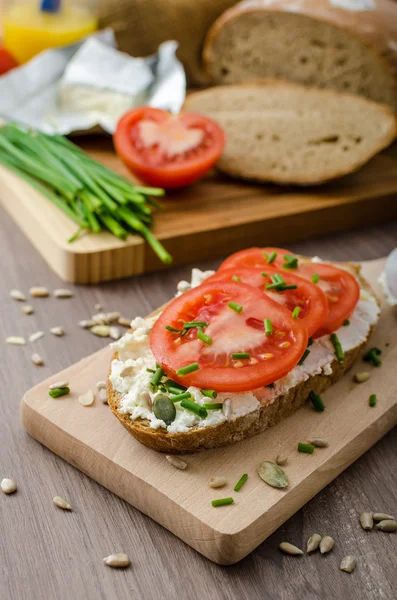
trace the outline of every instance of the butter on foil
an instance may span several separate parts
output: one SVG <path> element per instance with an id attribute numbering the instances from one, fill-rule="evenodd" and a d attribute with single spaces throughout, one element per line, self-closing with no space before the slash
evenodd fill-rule
<path id="1" fill-rule="evenodd" d="M 49 134 L 68 134 L 100 128 L 109 133 L 113 133 L 120 117 L 131 108 L 144 104 L 168 110 L 174 113 L 179 112 L 185 98 L 186 84 L 184 69 L 175 56 L 177 43 L 173 41 L 163 42 L 154 56 L 142 58 L 131 57 L 117 50 L 113 32 L 108 29 L 93 35 L 81 42 L 62 48 L 51 49 L 40 54 L 27 63 L 0 78 L 0 117 L 7 121 L 13 121 L 37 128 Z"/>

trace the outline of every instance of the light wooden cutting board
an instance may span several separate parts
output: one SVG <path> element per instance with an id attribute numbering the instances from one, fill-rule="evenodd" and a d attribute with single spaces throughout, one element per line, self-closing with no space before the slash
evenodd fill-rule
<path id="1" fill-rule="evenodd" d="M 290 242 L 371 225 L 397 217 L 397 144 L 376 157 L 356 173 L 325 186 L 310 188 L 301 188 L 255 185 L 214 174 L 188 189 L 168 194 L 164 203 L 165 211 L 156 214 L 154 232 L 173 256 L 175 265 L 226 255 L 250 245 L 286 245 Z M 107 233 L 87 235 L 72 244 L 66 242 L 76 229 L 76 225 L 46 198 L 4 168 L 0 166 L 0 202 L 12 217 L 55 272 L 64 280 L 84 284 L 95 283 L 135 275 L 165 267 L 140 237 L 131 236 L 124 242 Z M 111 140 L 95 137 L 79 139 L 79 143 L 90 154 L 111 168 L 129 176 L 112 150 Z"/>
<path id="2" fill-rule="evenodd" d="M 167 462 L 163 455 L 146 448 L 130 436 L 106 406 L 97 400 L 92 407 L 82 407 L 76 398 L 107 376 L 112 351 L 107 347 L 29 390 L 22 401 L 22 421 L 31 435 L 71 464 L 161 524 L 208 558 L 220 564 L 231 564 L 241 560 L 397 423 L 397 316 L 390 307 L 383 307 L 380 322 L 369 343 L 383 349 L 381 368 L 374 368 L 359 360 L 352 371 L 322 395 L 327 409 L 322 413 L 317 413 L 308 405 L 266 432 L 227 448 L 208 451 L 187 457 L 188 467 L 186 471 L 177 470 Z M 273 461 L 279 452 L 288 455 L 287 472 L 290 484 L 286 491 L 271 488 L 258 477 L 257 468 L 262 459 Z M 313 455 L 297 453 L 297 444 L 312 436 L 326 437 L 330 443 L 328 448 L 315 450 Z M 64 379 L 69 380 L 72 394 L 57 400 L 51 399 L 48 394 L 48 383 Z M 376 289 L 378 277 L 385 261 L 381 260 L 364 264 L 364 273 Z M 224 474 L 230 483 L 220 490 L 211 489 L 208 484 L 209 477 Z M 370 380 L 363 384 L 353 384 L 352 373 L 363 369 L 372 371 Z M 234 496 L 235 504 L 213 509 L 211 499 Z M 248 481 L 239 492 L 234 492 L 233 487 L 243 473 L 249 473 Z M 375 408 L 369 408 L 368 399 L 371 393 L 377 393 L 378 400 Z"/>

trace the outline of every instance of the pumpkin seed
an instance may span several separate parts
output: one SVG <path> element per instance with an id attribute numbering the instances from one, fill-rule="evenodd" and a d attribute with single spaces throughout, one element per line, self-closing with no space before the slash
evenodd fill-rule
<path id="1" fill-rule="evenodd" d="M 38 366 L 42 366 L 44 363 L 44 362 L 42 358 L 38 353 L 33 353 L 31 357 L 33 363 Z"/>
<path id="2" fill-rule="evenodd" d="M 258 468 L 258 472 L 261 479 L 271 486 L 277 488 L 284 488 L 288 486 L 288 480 L 287 476 L 282 468 L 278 465 L 274 463 L 267 461 L 262 461 Z"/>
<path id="3" fill-rule="evenodd" d="M 310 536 L 307 542 L 307 545 L 306 552 L 309 553 L 313 552 L 318 549 L 322 538 L 322 536 L 316 533 Z"/>
<path id="4" fill-rule="evenodd" d="M 174 403 L 167 396 L 163 395 L 158 395 L 153 402 L 153 411 L 156 417 L 166 423 L 166 425 L 170 425 L 175 419 L 176 415 L 176 409 Z"/>
<path id="5" fill-rule="evenodd" d="M 370 373 L 368 372 L 356 372 L 354 376 L 354 380 L 358 383 L 362 383 L 366 381 L 370 378 Z"/>
<path id="6" fill-rule="evenodd" d="M 29 292 L 32 297 L 47 297 L 49 296 L 49 292 L 47 288 L 40 286 L 36 286 L 31 288 L 30 288 Z"/>
<path id="7" fill-rule="evenodd" d="M 37 331 L 29 336 L 29 342 L 33 342 L 37 341 L 42 338 L 45 334 L 45 332 L 41 331 Z"/>
<path id="8" fill-rule="evenodd" d="M 214 476 L 216 477 L 211 477 L 209 481 L 209 486 L 212 488 L 219 488 L 224 486 L 225 484 L 226 486 L 227 481 L 226 477 L 222 476 Z"/>
<path id="9" fill-rule="evenodd" d="M 357 562 L 355 557 L 353 556 L 348 555 L 343 558 L 340 564 L 340 570 L 344 571 L 348 573 L 352 573 L 354 570 L 356 566 Z"/>
<path id="10" fill-rule="evenodd" d="M 232 414 L 233 410 L 232 402 L 231 399 L 228 398 L 224 400 L 222 408 L 222 411 L 227 421 L 228 420 L 229 420 Z"/>
<path id="11" fill-rule="evenodd" d="M 96 387 L 98 390 L 103 389 L 105 389 L 107 386 L 106 381 L 101 380 L 96 383 Z"/>
<path id="12" fill-rule="evenodd" d="M 55 326 L 57 327 L 50 328 L 50 332 L 54 335 L 59 337 L 64 335 L 65 333 L 64 328 L 60 326 Z"/>
<path id="13" fill-rule="evenodd" d="M 21 306 L 20 310 L 25 314 L 28 315 L 32 314 L 34 311 L 33 307 L 30 305 L 26 304 L 22 306 Z"/>
<path id="14" fill-rule="evenodd" d="M 55 289 L 53 293 L 54 297 L 57 298 L 69 298 L 73 296 L 73 292 L 71 290 L 67 289 Z"/>
<path id="15" fill-rule="evenodd" d="M 49 389 L 50 390 L 51 390 L 70 387 L 69 386 L 69 382 L 65 381 L 59 381 L 61 382 L 57 382 L 50 384 Z"/>
<path id="16" fill-rule="evenodd" d="M 361 527 L 365 530 L 371 530 L 373 527 L 373 517 L 372 513 L 368 512 L 363 512 L 360 516 L 360 521 Z"/>
<path id="17" fill-rule="evenodd" d="M 86 329 L 89 329 L 95 325 L 95 321 L 91 320 L 82 320 L 79 322 L 79 326 Z"/>
<path id="18" fill-rule="evenodd" d="M 109 334 L 112 339 L 117 340 L 120 338 L 121 334 L 119 327 L 115 326 L 111 326 L 109 329 Z"/>
<path id="19" fill-rule="evenodd" d="M 64 510 L 72 511 L 72 507 L 69 502 L 65 499 L 59 496 L 55 496 L 53 499 L 53 503 L 58 507 Z"/>
<path id="20" fill-rule="evenodd" d="M 288 461 L 288 457 L 284 455 L 280 454 L 276 456 L 276 461 L 275 459 L 276 464 L 280 466 L 284 466 L 286 465 Z"/>
<path id="21" fill-rule="evenodd" d="M 329 536 L 325 536 L 321 539 L 320 546 L 320 553 L 323 554 L 330 552 L 334 546 L 334 539 Z"/>
<path id="22" fill-rule="evenodd" d="M 127 554 L 123 553 L 114 553 L 104 558 L 103 560 L 105 564 L 111 567 L 118 568 L 125 568 L 131 565 L 130 560 Z"/>
<path id="23" fill-rule="evenodd" d="M 110 329 L 108 325 L 104 325 L 98 324 L 90 328 L 91 333 L 92 333 L 100 337 L 108 337 L 110 332 Z"/>
<path id="24" fill-rule="evenodd" d="M 130 326 L 131 321 L 130 320 L 126 318 L 121 316 L 118 320 L 118 324 L 121 326 L 129 328 Z"/>
<path id="25" fill-rule="evenodd" d="M 95 398 L 93 393 L 92 390 L 88 390 L 85 394 L 80 395 L 78 399 L 80 403 L 84 406 L 91 406 L 94 402 Z"/>
<path id="26" fill-rule="evenodd" d="M 0 484 L 1 489 L 4 494 L 11 494 L 15 492 L 17 488 L 16 483 L 12 480 L 8 478 L 3 478 Z"/>
<path id="27" fill-rule="evenodd" d="M 22 302 L 25 302 L 26 300 L 26 299 L 23 293 L 20 291 L 16 289 L 14 289 L 10 291 L 10 297 L 14 300 Z"/>
<path id="28" fill-rule="evenodd" d="M 188 465 L 185 461 L 175 456 L 171 455 L 166 455 L 165 457 L 168 462 L 176 468 L 180 470 L 186 470 L 186 469 Z"/>
<path id="29" fill-rule="evenodd" d="M 290 543 L 286 542 L 282 542 L 281 544 L 280 542 L 279 548 L 281 551 L 290 555 L 296 555 L 296 556 L 305 554 L 304 553 L 304 552 L 296 546 Z"/>
<path id="30" fill-rule="evenodd" d="M 316 438 L 316 437 L 308 440 L 308 442 L 316 447 L 323 448 L 325 448 L 329 446 L 329 441 L 324 438 Z"/>
<path id="31" fill-rule="evenodd" d="M 101 388 L 98 392 L 98 397 L 101 402 L 105 404 L 108 404 L 107 390 L 105 388 Z"/>
<path id="32" fill-rule="evenodd" d="M 6 338 L 6 343 L 16 345 L 25 345 L 26 343 L 25 339 L 23 337 L 17 336 L 10 336 Z"/>
<path id="33" fill-rule="evenodd" d="M 394 517 L 385 513 L 374 513 L 373 516 L 373 520 L 375 521 L 390 520 L 394 520 Z"/>
<path id="34" fill-rule="evenodd" d="M 382 520 L 376 524 L 376 528 L 386 532 L 395 532 L 397 529 L 397 522 L 394 520 Z"/>

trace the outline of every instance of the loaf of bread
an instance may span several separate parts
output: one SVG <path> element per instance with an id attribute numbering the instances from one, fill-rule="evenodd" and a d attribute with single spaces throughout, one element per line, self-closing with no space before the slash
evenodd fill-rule
<path id="1" fill-rule="evenodd" d="M 397 70 L 397 4 L 390 0 L 270 0 L 250 0 L 242 2 L 226 11 L 213 25 L 207 36 L 203 53 L 204 65 L 214 84 L 232 84 L 266 78 L 279 78 L 312 86 L 359 94 L 375 101 L 387 104 L 396 112 L 397 106 L 396 76 Z"/>
<path id="2" fill-rule="evenodd" d="M 220 170 L 234 176 L 260 181 L 271 181 L 284 184 L 319 184 L 344 175 L 356 170 L 382 149 L 389 145 L 396 136 L 396 118 L 388 107 L 354 95 L 307 87 L 287 82 L 273 80 L 256 84 L 245 84 L 214 87 L 189 95 L 183 109 L 208 115 L 224 128 L 226 135 L 226 147 L 217 165 Z"/>

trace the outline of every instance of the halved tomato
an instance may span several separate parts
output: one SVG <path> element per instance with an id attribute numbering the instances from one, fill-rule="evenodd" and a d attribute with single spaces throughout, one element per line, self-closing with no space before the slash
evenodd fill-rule
<path id="1" fill-rule="evenodd" d="M 214 121 L 202 115 L 191 113 L 185 113 L 175 116 L 163 110 L 143 106 L 126 113 L 118 123 L 114 137 L 114 142 L 117 153 L 130 170 L 149 184 L 169 189 L 187 186 L 204 176 L 215 164 L 222 153 L 225 143 L 225 136 L 221 127 Z"/>
<path id="2" fill-rule="evenodd" d="M 174 299 L 163 311 L 152 330 L 150 341 L 153 354 L 168 376 L 184 385 L 219 391 L 240 392 L 252 390 L 273 382 L 287 374 L 298 362 L 306 349 L 308 338 L 307 329 L 298 321 L 292 318 L 290 312 L 257 289 L 242 283 L 213 281 L 199 286 Z M 266 318 L 271 324 L 272 333 L 266 334 L 264 324 Z M 203 333 L 208 338 L 207 343 L 198 336 Z M 185 327 L 193 322 L 203 325 Z M 189 373 L 182 372 L 187 366 Z"/>
<path id="3" fill-rule="evenodd" d="M 220 264 L 219 271 L 227 268 L 246 267 L 261 267 L 263 268 L 268 265 L 270 259 L 272 267 L 282 268 L 282 265 L 286 263 L 284 256 L 291 255 L 290 251 L 285 249 L 270 247 L 261 248 L 257 247 L 247 249 L 237 252 L 231 255 L 224 261 Z"/>
<path id="4" fill-rule="evenodd" d="M 4 74 L 17 67 L 18 63 L 14 57 L 0 44 L 0 76 Z"/>
<path id="5" fill-rule="evenodd" d="M 297 318 L 307 327 L 309 338 L 321 327 L 327 318 L 328 310 L 328 303 L 325 295 L 321 288 L 305 279 L 296 275 L 274 267 L 271 265 L 267 265 L 265 270 L 256 268 L 236 268 L 222 269 L 206 280 L 207 282 L 218 281 L 234 281 L 238 279 L 243 283 L 259 289 L 275 301 L 284 306 L 291 312 L 298 308 L 299 309 Z M 270 289 L 266 287 L 274 284 L 270 277 L 278 273 L 281 275 L 287 286 L 296 285 L 296 289 L 289 289 L 283 290 L 282 287 Z"/>

